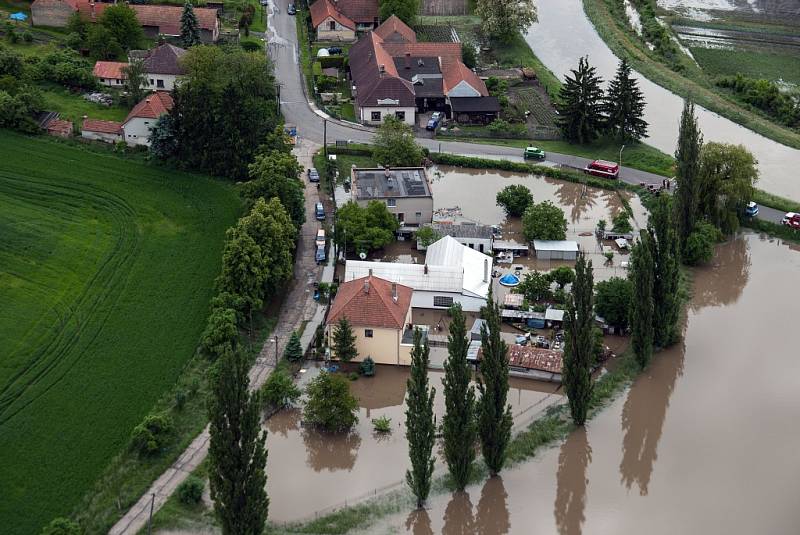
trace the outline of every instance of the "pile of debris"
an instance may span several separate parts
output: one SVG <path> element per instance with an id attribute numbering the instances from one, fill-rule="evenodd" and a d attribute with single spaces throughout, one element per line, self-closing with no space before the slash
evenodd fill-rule
<path id="1" fill-rule="evenodd" d="M 83 98 L 88 101 L 110 106 L 113 104 L 113 97 L 109 94 L 98 92 L 83 94 Z"/>

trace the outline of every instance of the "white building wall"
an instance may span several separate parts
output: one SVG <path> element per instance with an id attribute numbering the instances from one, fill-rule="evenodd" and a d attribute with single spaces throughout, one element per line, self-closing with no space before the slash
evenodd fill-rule
<path id="1" fill-rule="evenodd" d="M 481 96 L 480 92 L 474 88 L 465 81 L 462 80 L 452 89 L 448 92 L 447 97 L 477 97 Z"/>
<path id="2" fill-rule="evenodd" d="M 81 136 L 85 139 L 101 141 L 110 143 L 114 143 L 122 140 L 122 136 L 118 134 L 112 134 L 96 132 L 86 131 L 82 131 Z"/>
<path id="3" fill-rule="evenodd" d="M 345 27 L 337 21 L 331 17 L 327 17 L 316 29 L 317 36 L 317 40 L 324 41 L 354 41 L 356 37 L 354 29 Z M 331 23 L 334 23 L 334 28 L 331 30 Z"/>
<path id="4" fill-rule="evenodd" d="M 482 307 L 486 305 L 486 299 L 468 296 L 459 293 L 449 292 L 435 292 L 414 290 L 411 303 L 412 308 L 416 308 L 440 310 L 447 310 L 448 306 L 434 306 L 434 297 L 438 296 L 443 297 L 451 297 L 454 303 L 460 303 L 463 310 L 469 312 L 479 312 Z"/>
<path id="5" fill-rule="evenodd" d="M 387 115 L 395 117 L 396 112 L 404 112 L 404 117 L 403 122 L 413 127 L 415 123 L 415 107 L 407 107 L 387 106 L 377 107 L 360 107 L 360 121 L 365 124 L 372 125 L 380 125 Z M 380 121 L 372 121 L 372 112 L 381 112 L 381 117 Z"/>
<path id="6" fill-rule="evenodd" d="M 109 78 L 98 78 L 98 83 L 104 86 L 109 87 L 122 88 L 125 82 L 123 79 Z"/>
<path id="7" fill-rule="evenodd" d="M 132 118 L 132 119 L 123 125 L 124 139 L 127 144 L 133 146 L 138 145 L 149 146 L 150 128 L 155 125 L 157 119 Z"/>
<path id="8" fill-rule="evenodd" d="M 158 90 L 173 91 L 175 87 L 177 78 L 177 75 L 167 74 L 147 73 L 147 80 L 149 84 L 149 89 L 154 90 Z"/>

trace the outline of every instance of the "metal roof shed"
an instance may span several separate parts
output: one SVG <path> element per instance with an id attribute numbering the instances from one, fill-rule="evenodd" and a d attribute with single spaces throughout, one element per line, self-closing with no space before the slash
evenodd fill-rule
<path id="1" fill-rule="evenodd" d="M 538 240 L 533 241 L 537 259 L 554 260 L 576 260 L 579 247 L 577 241 L 565 240 L 560 241 Z"/>

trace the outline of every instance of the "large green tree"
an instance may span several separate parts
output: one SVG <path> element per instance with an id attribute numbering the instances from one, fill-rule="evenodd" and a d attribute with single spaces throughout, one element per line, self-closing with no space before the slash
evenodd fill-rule
<path id="1" fill-rule="evenodd" d="M 528 207 L 534 204 L 532 193 L 526 186 L 519 184 L 505 186 L 496 196 L 496 201 L 497 205 L 502 206 L 508 216 L 521 217 Z"/>
<path id="2" fill-rule="evenodd" d="M 523 231 L 527 240 L 564 240 L 566 236 L 567 222 L 562 209 L 555 205 L 550 201 L 544 201 L 540 203 L 531 205 L 525 212 L 522 219 Z"/>
<path id="3" fill-rule="evenodd" d="M 265 446 L 266 432 L 261 430 L 258 396 L 249 391 L 249 365 L 246 357 L 240 350 L 227 353 L 220 358 L 218 367 L 211 380 L 211 394 L 209 402 L 210 436 L 209 451 L 209 476 L 211 495 L 223 535 L 258 535 L 262 533 L 266 522 L 269 502 L 265 489 L 266 479 L 265 469 L 267 454 Z"/>
<path id="4" fill-rule="evenodd" d="M 560 96 L 557 107 L 559 113 L 558 122 L 564 138 L 571 142 L 580 143 L 588 143 L 595 139 L 604 126 L 602 79 L 597 75 L 594 67 L 590 67 L 586 56 L 579 59 L 578 69 L 572 69 L 572 75 L 567 75 L 565 81 L 560 90 Z"/>
<path id="5" fill-rule="evenodd" d="M 631 67 L 624 57 L 620 62 L 615 77 L 610 81 L 606 95 L 604 109 L 606 117 L 606 125 L 610 132 L 623 141 L 634 140 L 639 140 L 647 136 L 647 123 L 643 118 L 645 106 L 644 96 L 638 86 L 638 81 L 631 75 Z"/>
<path id="6" fill-rule="evenodd" d="M 451 319 L 448 343 L 448 356 L 444 364 L 445 373 L 443 380 L 445 403 L 445 413 L 443 419 L 444 457 L 452 480 L 457 490 L 461 492 L 469 481 L 475 454 L 476 433 L 475 410 L 475 389 L 470 383 L 472 375 L 470 365 L 467 359 L 468 342 L 465 317 L 460 305 L 454 305 L 450 310 Z"/>
<path id="7" fill-rule="evenodd" d="M 228 230 L 226 234 L 226 242 L 223 250 L 222 271 L 217 280 L 217 288 L 219 292 L 238 296 L 244 313 L 249 314 L 263 304 L 263 287 L 268 275 L 269 267 L 264 260 L 261 248 L 250 235 L 238 226 Z"/>
<path id="8" fill-rule="evenodd" d="M 547 273 L 547 277 L 551 282 L 555 282 L 559 287 L 560 289 L 564 289 L 565 286 L 574 282 L 576 278 L 576 271 L 567 266 L 560 266 L 553 269 Z"/>
<path id="9" fill-rule="evenodd" d="M 380 126 L 373 140 L 373 159 L 379 164 L 393 167 L 416 166 L 420 165 L 423 156 L 422 149 L 416 142 L 412 128 L 407 124 L 394 117 L 388 116 Z"/>
<path id="10" fill-rule="evenodd" d="M 344 376 L 323 371 L 305 387 L 308 399 L 304 407 L 303 416 L 305 422 L 326 432 L 346 432 L 358 421 L 358 400 L 351 394 L 348 380 Z"/>
<path id="11" fill-rule="evenodd" d="M 144 40 L 144 32 L 134 10 L 127 3 L 120 3 L 106 7 L 98 19 L 98 24 L 106 28 L 119 45 L 125 50 L 140 48 Z"/>
<path id="12" fill-rule="evenodd" d="M 190 2 L 185 2 L 181 18 L 181 25 L 180 40 L 184 47 L 188 48 L 198 44 L 200 44 L 200 30 L 198 21 L 192 5 Z"/>
<path id="13" fill-rule="evenodd" d="M 399 227 L 399 223 L 395 216 L 391 213 L 383 202 L 377 201 L 370 201 L 366 207 L 361 207 L 352 200 L 336 211 L 335 241 L 338 246 L 351 250 L 367 252 L 382 248 L 394 241 L 394 233 Z"/>
<path id="14" fill-rule="evenodd" d="M 698 208 L 700 155 L 703 141 L 694 110 L 694 103 L 690 100 L 686 100 L 684 106 L 680 121 L 678 144 L 675 154 L 677 187 L 674 206 L 675 210 L 678 232 L 681 242 L 685 241 L 694 228 Z"/>
<path id="15" fill-rule="evenodd" d="M 625 330 L 629 324 L 632 301 L 632 284 L 630 280 L 617 277 L 611 277 L 610 279 L 598 282 L 595 286 L 596 295 L 595 298 L 595 310 L 608 324 Z"/>
<path id="16" fill-rule="evenodd" d="M 333 336 L 333 349 L 335 357 L 344 362 L 349 362 L 359 355 L 356 346 L 356 339 L 351 325 L 347 318 L 343 316 L 337 323 Z"/>
<path id="17" fill-rule="evenodd" d="M 520 33 L 525 33 L 530 26 L 538 20 L 536 8 L 533 0 L 477 0 L 475 13 L 481 18 L 481 30 L 485 35 L 502 43 L 508 43 L 519 37 Z"/>
<path id="18" fill-rule="evenodd" d="M 546 275 L 537 271 L 531 271 L 526 273 L 521 282 L 518 286 L 514 288 L 514 292 L 523 294 L 526 300 L 530 303 L 549 299 L 552 295 L 551 289 L 552 283 L 551 279 Z"/>
<path id="19" fill-rule="evenodd" d="M 652 355 L 654 334 L 653 329 L 654 308 L 653 295 L 653 283 L 654 263 L 652 253 L 652 239 L 650 233 L 646 230 L 641 230 L 639 241 L 633 246 L 631 253 L 631 264 L 629 272 L 633 287 L 631 314 L 631 342 L 636 360 L 642 368 L 646 367 Z"/>
<path id="20" fill-rule="evenodd" d="M 215 360 L 224 354 L 231 352 L 235 349 L 239 333 L 237 323 L 236 311 L 229 308 L 217 307 L 212 310 L 201 338 L 200 346 L 202 353 L 210 359 Z"/>
<path id="21" fill-rule="evenodd" d="M 123 67 L 123 72 L 125 75 L 125 90 L 127 93 L 126 100 L 129 106 L 132 107 L 145 98 L 148 93 L 148 84 L 147 73 L 143 61 L 138 59 L 129 62 L 127 66 Z"/>
<path id="22" fill-rule="evenodd" d="M 215 47 L 197 46 L 190 49 L 181 59 L 186 72 L 183 81 L 175 90 L 172 114 L 177 148 L 175 154 L 178 162 L 188 167 L 202 170 L 211 174 L 236 180 L 246 180 L 249 166 L 261 145 L 278 124 L 277 104 L 275 97 L 275 85 L 271 65 L 263 53 L 249 53 L 235 47 Z"/>
<path id="23" fill-rule="evenodd" d="M 656 201 L 652 209 L 648 224 L 648 228 L 651 238 L 653 262 L 654 266 L 653 279 L 653 296 L 654 308 L 653 325 L 654 345 L 658 347 L 665 347 L 673 343 L 677 339 L 680 308 L 679 286 L 680 282 L 680 251 L 677 232 L 672 214 L 670 199 L 665 196 L 660 196 Z"/>
<path id="24" fill-rule="evenodd" d="M 300 227 L 305 221 L 305 210 L 304 187 L 302 182 L 299 178 L 302 168 L 293 154 L 275 150 L 257 154 L 255 160 L 249 167 L 249 176 L 250 180 L 243 185 L 240 191 L 241 195 L 248 205 L 252 205 L 257 199 L 262 197 L 266 199 L 277 197 L 289 213 L 296 227 Z"/>
<path id="25" fill-rule="evenodd" d="M 736 231 L 739 225 L 739 217 L 747 203 L 752 199 L 755 183 L 758 179 L 757 160 L 744 146 L 710 142 L 703 145 L 700 154 L 698 204 L 698 216 L 707 220 L 726 234 Z"/>
<path id="26" fill-rule="evenodd" d="M 563 383 L 569 403 L 571 416 L 576 425 L 584 425 L 586 418 L 593 387 L 591 375 L 592 367 L 595 361 L 594 346 L 594 306 L 593 273 L 591 260 L 587 262 L 584 254 L 580 254 L 576 263 L 576 278 L 572 288 L 572 293 L 568 296 L 564 323 L 566 335 L 563 368 Z"/>
<path id="27" fill-rule="evenodd" d="M 509 372 L 508 349 L 500 334 L 501 319 L 499 307 L 490 290 L 488 302 L 484 310 L 485 323 L 481 326 L 482 354 L 478 387 L 481 395 L 477 408 L 477 423 L 483 458 L 492 476 L 497 475 L 502 469 L 506 459 L 508 446 L 511 436 L 512 419 L 511 406 L 507 402 Z"/>
<path id="28" fill-rule="evenodd" d="M 429 387 L 427 372 L 429 361 L 429 349 L 427 338 L 423 343 L 421 330 L 417 328 L 414 332 L 411 354 L 411 372 L 407 382 L 406 403 L 406 436 L 409 446 L 409 455 L 412 469 L 406 471 L 406 481 L 416 498 L 418 508 L 422 507 L 430 492 L 434 463 L 432 452 L 435 441 L 436 419 L 433 413 L 433 403 L 435 396 L 435 388 Z"/>
<path id="29" fill-rule="evenodd" d="M 383 0 L 379 3 L 380 17 L 383 22 L 394 14 L 396 16 L 408 25 L 413 27 L 416 22 L 416 17 L 420 9 L 420 4 L 419 0 Z"/>
<path id="30" fill-rule="evenodd" d="M 268 269 L 263 284 L 263 289 L 265 297 L 272 297 L 281 291 L 292 277 L 293 269 L 293 256 L 297 232 L 289 215 L 278 198 L 271 198 L 268 203 L 261 197 L 255 202 L 248 215 L 240 219 L 238 224 L 255 242 L 261 249 L 262 260 Z"/>

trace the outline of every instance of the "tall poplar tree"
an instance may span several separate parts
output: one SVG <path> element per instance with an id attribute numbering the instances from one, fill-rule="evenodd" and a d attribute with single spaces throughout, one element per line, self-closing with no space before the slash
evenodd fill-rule
<path id="1" fill-rule="evenodd" d="M 680 122 L 678 145 L 675 155 L 676 163 L 677 190 L 675 194 L 675 210 L 679 237 L 682 245 L 694 228 L 698 203 L 700 158 L 703 140 L 694 111 L 694 103 L 688 99 L 684 104 Z"/>
<path id="2" fill-rule="evenodd" d="M 181 23 L 181 28 L 180 39 L 184 47 L 188 48 L 198 44 L 200 44 L 200 30 L 198 21 L 196 15 L 193 10 L 193 5 L 189 2 L 185 2 L 180 21 Z"/>
<path id="3" fill-rule="evenodd" d="M 209 405 L 210 431 L 209 458 L 210 462 L 209 475 L 211 498 L 224 535 L 261 535 L 267 518 L 269 500 L 265 491 L 266 479 L 265 468 L 267 457 L 265 446 L 266 433 L 260 430 L 260 409 L 256 394 L 249 391 L 248 365 L 245 355 L 239 351 L 229 351 L 220 358 L 217 373 L 212 375 Z"/>
<path id="4" fill-rule="evenodd" d="M 648 124 L 643 118 L 645 106 L 644 96 L 638 85 L 637 80 L 631 76 L 631 67 L 624 57 L 620 62 L 614 79 L 610 80 L 605 101 L 605 110 L 607 128 L 622 141 L 639 140 L 646 137 Z"/>
<path id="5" fill-rule="evenodd" d="M 511 408 L 507 401 L 509 370 L 507 346 L 500 336 L 500 310 L 490 290 L 489 298 L 485 310 L 485 324 L 481 327 L 482 353 L 478 386 L 481 395 L 478 405 L 478 417 L 477 422 L 484 460 L 492 476 L 497 475 L 504 465 L 511 436 L 512 419 Z"/>
<path id="6" fill-rule="evenodd" d="M 433 403 L 436 389 L 428 386 L 427 370 L 429 362 L 429 349 L 427 338 L 423 344 L 421 331 L 417 328 L 414 332 L 410 378 L 407 380 L 406 408 L 406 436 L 409 446 L 409 452 L 412 468 L 406 471 L 406 481 L 417 499 L 417 507 L 422 508 L 430 492 L 434 462 L 432 451 L 435 440 L 436 421 L 433 411 Z"/>
<path id="7" fill-rule="evenodd" d="M 567 75 L 565 81 L 560 90 L 560 100 L 557 104 L 559 116 L 557 121 L 562 131 L 564 138 L 571 142 L 582 143 L 588 143 L 595 139 L 604 126 L 602 80 L 596 73 L 595 68 L 589 66 L 587 57 L 581 57 L 577 69 L 572 69 L 572 75 Z"/>
<path id="8" fill-rule="evenodd" d="M 653 248 L 652 254 L 654 266 L 653 279 L 653 299 L 654 305 L 653 328 L 653 342 L 656 347 L 665 347 L 673 343 L 677 336 L 677 327 L 680 311 L 680 301 L 678 295 L 680 275 L 679 267 L 680 263 L 680 256 L 677 232 L 674 221 L 671 216 L 671 203 L 669 198 L 663 195 L 658 197 L 652 211 L 648 224 L 648 230 Z"/>
<path id="9" fill-rule="evenodd" d="M 653 322 L 654 312 L 653 289 L 653 278 L 654 266 L 650 233 L 646 230 L 641 230 L 640 239 L 633 247 L 631 253 L 631 265 L 629 273 L 633 283 L 633 294 L 631 312 L 631 341 L 636 359 L 641 368 L 645 368 L 650 360 L 653 348 Z"/>
<path id="10" fill-rule="evenodd" d="M 475 389 L 470 385 L 471 371 L 467 356 L 468 342 L 465 317 L 460 305 L 456 304 L 451 309 L 452 320 L 449 328 L 448 357 L 444 364 L 445 372 L 443 382 L 446 410 L 443 419 L 444 455 L 452 479 L 458 491 L 462 491 L 469 480 L 475 455 L 476 430 L 475 423 Z"/>
<path id="11" fill-rule="evenodd" d="M 575 269 L 576 277 L 572 287 L 572 293 L 568 296 L 565 320 L 566 341 L 564 356 L 564 369 L 563 382 L 568 399 L 572 418 L 576 425 L 584 425 L 593 388 L 591 374 L 595 358 L 594 343 L 594 299 L 592 263 L 586 261 L 584 254 L 579 254 Z"/>

